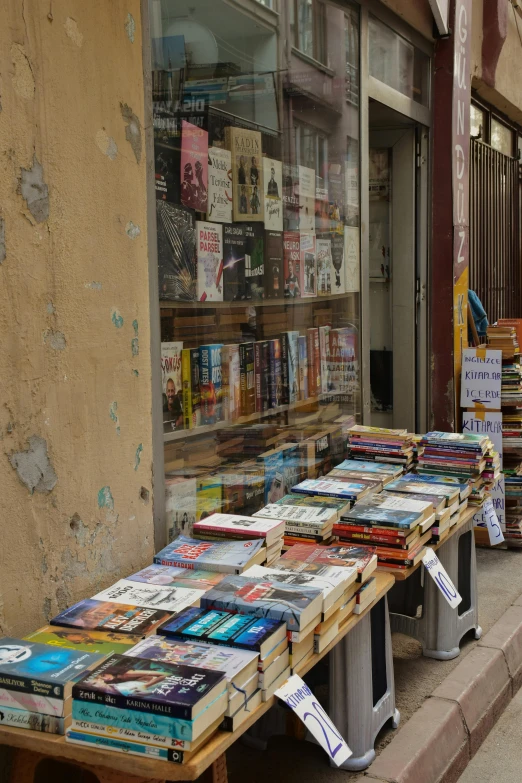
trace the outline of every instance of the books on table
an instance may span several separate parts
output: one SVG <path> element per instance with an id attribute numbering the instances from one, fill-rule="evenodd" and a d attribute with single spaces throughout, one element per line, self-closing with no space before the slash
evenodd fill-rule
<path id="1" fill-rule="evenodd" d="M 263 562 L 266 553 L 260 551 L 263 547 L 263 541 L 259 539 L 235 541 L 230 540 L 218 541 L 206 541 L 198 539 L 193 539 L 183 536 L 179 537 L 169 544 L 154 557 L 154 563 L 191 569 L 200 569 L 230 573 L 239 573 L 247 567 L 258 561 Z"/>
<path id="2" fill-rule="evenodd" d="M 263 539 L 267 547 L 275 543 L 282 537 L 284 530 L 284 522 L 281 516 L 272 515 L 261 518 L 264 514 L 256 513 L 254 517 L 228 514 L 215 513 L 198 522 L 194 526 L 194 531 L 203 535 L 208 534 L 225 537 L 253 539 L 258 538 Z"/>

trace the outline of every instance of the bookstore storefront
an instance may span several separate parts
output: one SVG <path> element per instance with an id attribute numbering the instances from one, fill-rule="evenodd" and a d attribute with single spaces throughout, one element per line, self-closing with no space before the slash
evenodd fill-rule
<path id="1" fill-rule="evenodd" d="M 250 514 L 284 497 L 296 483 L 328 473 L 345 455 L 347 429 L 358 422 L 424 431 L 426 415 L 427 236 L 431 58 L 430 44 L 378 3 L 341 2 L 253 0 L 150 0 L 150 17 L 158 274 L 157 357 L 161 348 L 161 379 L 157 379 L 156 431 L 163 450 L 166 485 L 166 539 L 191 532 L 193 523 L 215 512 Z"/>

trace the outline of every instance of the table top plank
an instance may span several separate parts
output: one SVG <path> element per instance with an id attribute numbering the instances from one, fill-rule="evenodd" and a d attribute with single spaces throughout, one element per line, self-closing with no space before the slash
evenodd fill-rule
<path id="1" fill-rule="evenodd" d="M 17 748 L 100 767 L 104 767 L 130 775 L 147 777 L 152 780 L 187 781 L 195 780 L 265 713 L 273 706 L 276 700 L 275 696 L 259 706 L 235 732 L 217 731 L 189 760 L 186 764 L 176 764 L 171 762 L 111 751 L 94 746 L 86 747 L 66 742 L 64 736 L 0 726 L 0 743 Z M 340 629 L 338 635 L 324 651 L 313 655 L 296 668 L 296 673 L 302 676 L 330 652 L 333 647 L 364 617 L 393 586 L 395 574 L 376 572 L 376 598 L 360 615 L 350 615 Z"/>

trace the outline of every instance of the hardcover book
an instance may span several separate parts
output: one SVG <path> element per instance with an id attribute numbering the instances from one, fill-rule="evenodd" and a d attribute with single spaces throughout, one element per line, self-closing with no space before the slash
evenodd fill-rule
<path id="1" fill-rule="evenodd" d="M 208 205 L 207 220 L 222 223 L 232 223 L 232 185 L 231 154 L 229 150 L 211 146 L 208 151 Z"/>
<path id="2" fill-rule="evenodd" d="M 283 299 L 283 293 L 284 254 L 283 243 L 283 232 L 270 230 L 272 231 L 265 231 L 265 239 L 264 243 L 265 251 L 264 276 L 265 286 L 265 299 Z"/>
<path id="3" fill-rule="evenodd" d="M 200 367 L 201 419 L 201 424 L 212 424 L 222 420 L 222 406 L 223 402 L 222 385 L 222 369 L 221 365 L 222 359 L 221 354 L 223 345 L 219 344 L 201 345 L 199 351 Z"/>
<path id="4" fill-rule="evenodd" d="M 299 197 L 299 171 L 297 166 L 287 164 L 283 164 L 283 225 L 285 231 L 297 231 L 299 228 L 299 216 L 300 212 Z"/>
<path id="5" fill-rule="evenodd" d="M 157 625 L 167 619 L 170 613 L 163 610 L 99 601 L 92 599 L 84 599 L 63 611 L 50 621 L 51 625 L 79 628 L 91 630 L 107 631 L 130 634 L 141 635 L 153 632 Z"/>
<path id="6" fill-rule="evenodd" d="M 316 241 L 317 284 L 317 295 L 322 296 L 329 296 L 332 292 L 332 270 L 333 266 L 332 259 L 332 245 L 331 240 L 318 237 Z"/>
<path id="7" fill-rule="evenodd" d="M 263 157 L 264 189 L 264 216 L 265 230 L 280 232 L 283 230 L 283 204 L 282 199 L 283 185 L 282 162 L 267 157 Z"/>
<path id="8" fill-rule="evenodd" d="M 74 699 L 93 702 L 126 709 L 157 713 L 188 720 L 192 720 L 227 690 L 226 679 L 223 672 L 210 671 L 183 664 L 172 664 L 160 661 L 124 656 L 111 656 L 73 686 L 72 693 Z"/>
<path id="9" fill-rule="evenodd" d="M 268 546 L 281 537 L 284 531 L 284 523 L 281 518 L 272 517 L 260 519 L 231 514 L 214 514 L 195 524 L 195 531 L 202 534 L 218 534 L 222 533 L 245 538 L 262 538 Z"/>
<path id="10" fill-rule="evenodd" d="M 317 295 L 316 247 L 316 241 L 315 234 L 310 231 L 301 231 L 300 238 L 301 267 L 303 276 L 302 297 L 313 297 Z"/>
<path id="11" fill-rule="evenodd" d="M 292 299 L 302 297 L 303 280 L 301 260 L 300 235 L 298 231 L 285 231 L 283 235 L 284 275 L 284 297 Z"/>
<path id="12" fill-rule="evenodd" d="M 315 231 L 315 170 L 303 166 L 299 166 L 299 227 L 300 231 Z"/>
<path id="13" fill-rule="evenodd" d="M 158 585 L 190 588 L 196 590 L 201 590 L 206 591 L 220 582 L 224 577 L 223 573 L 199 570 L 191 570 L 183 568 L 153 564 L 128 577 L 128 580 L 153 585 Z M 137 643 L 138 638 L 133 644 Z"/>
<path id="14" fill-rule="evenodd" d="M 159 295 L 161 300 L 186 301 L 196 301 L 197 296 L 196 275 L 197 264 L 195 219 L 192 211 L 181 206 L 157 199 L 156 204 L 158 244 L 158 275 Z"/>
<path id="15" fill-rule="evenodd" d="M 138 642 L 140 637 L 109 632 L 105 633 L 89 630 L 69 630 L 65 628 L 61 629 L 55 626 L 46 626 L 27 635 L 24 639 L 29 642 L 48 645 L 54 647 L 63 648 L 102 655 L 123 654 Z M 36 709 L 37 712 L 42 710 Z"/>
<path id="16" fill-rule="evenodd" d="M 177 539 L 154 556 L 154 563 L 165 565 L 169 565 L 191 569 L 213 570 L 228 573 L 239 573 L 244 569 L 263 546 L 262 540 L 230 541 L 205 541 L 179 536 Z"/>
<path id="17" fill-rule="evenodd" d="M 247 298 L 245 272 L 246 238 L 245 227 L 242 225 L 234 225 L 224 224 L 223 229 L 223 297 L 224 301 L 240 301 Z"/>
<path id="18" fill-rule="evenodd" d="M 48 697 L 52 697 L 63 700 L 70 695 L 68 685 L 71 680 L 103 660 L 105 656 L 12 638 L 6 637 L 0 640 L 0 688 Z"/>
<path id="19" fill-rule="evenodd" d="M 199 348 L 194 349 L 183 349 L 181 362 L 182 366 L 183 411 L 184 423 L 184 429 L 192 429 L 201 425 L 199 369 Z"/>
<path id="20" fill-rule="evenodd" d="M 263 221 L 263 178 L 261 133 L 249 130 L 227 126 L 225 130 L 226 147 L 230 150 L 232 159 L 233 205 L 233 221 Z"/>
<path id="21" fill-rule="evenodd" d="M 264 230 L 262 225 L 253 223 L 245 225 L 246 244 L 245 263 L 245 286 L 247 299 L 251 299 L 257 301 L 263 300 L 265 292 L 264 269 Z"/>
<path id="22" fill-rule="evenodd" d="M 186 207 L 202 212 L 207 212 L 208 200 L 208 132 L 182 119 L 181 160 L 181 203 Z"/>
<path id="23" fill-rule="evenodd" d="M 161 349 L 162 382 L 163 396 L 163 415 L 164 429 L 169 431 L 183 429 L 184 425 L 183 416 L 182 358 L 183 342 L 162 342 Z"/>
<path id="24" fill-rule="evenodd" d="M 298 631 L 308 625 L 322 610 L 322 591 L 314 588 L 289 586 L 274 579 L 238 576 L 232 576 L 227 578 L 201 598 L 201 608 L 235 612 L 260 617 L 269 617 L 280 622 L 286 622 L 288 631 Z"/>
<path id="25" fill-rule="evenodd" d="M 223 301 L 223 225 L 206 222 L 196 221 L 197 247 L 197 296 L 199 302 L 218 302 Z"/>
<path id="26" fill-rule="evenodd" d="M 188 587 L 179 587 L 141 583 L 121 578 L 117 583 L 94 596 L 94 600 L 105 601 L 116 603 L 134 604 L 151 608 L 163 609 L 172 613 L 176 613 L 196 603 L 205 592 L 201 590 L 192 589 Z"/>

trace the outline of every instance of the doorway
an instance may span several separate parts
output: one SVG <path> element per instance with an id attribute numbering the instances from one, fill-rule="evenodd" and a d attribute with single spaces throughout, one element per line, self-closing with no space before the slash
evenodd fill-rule
<path id="1" fill-rule="evenodd" d="M 426 254 L 423 241 L 425 217 L 422 213 L 423 189 L 421 166 L 427 156 L 422 156 L 422 146 L 427 143 L 427 131 L 419 123 L 370 98 L 369 107 L 369 275 L 371 422 L 376 427 L 407 428 L 410 432 L 421 431 L 425 423 L 425 397 L 422 380 L 425 362 L 423 339 L 425 315 L 425 276 Z"/>

